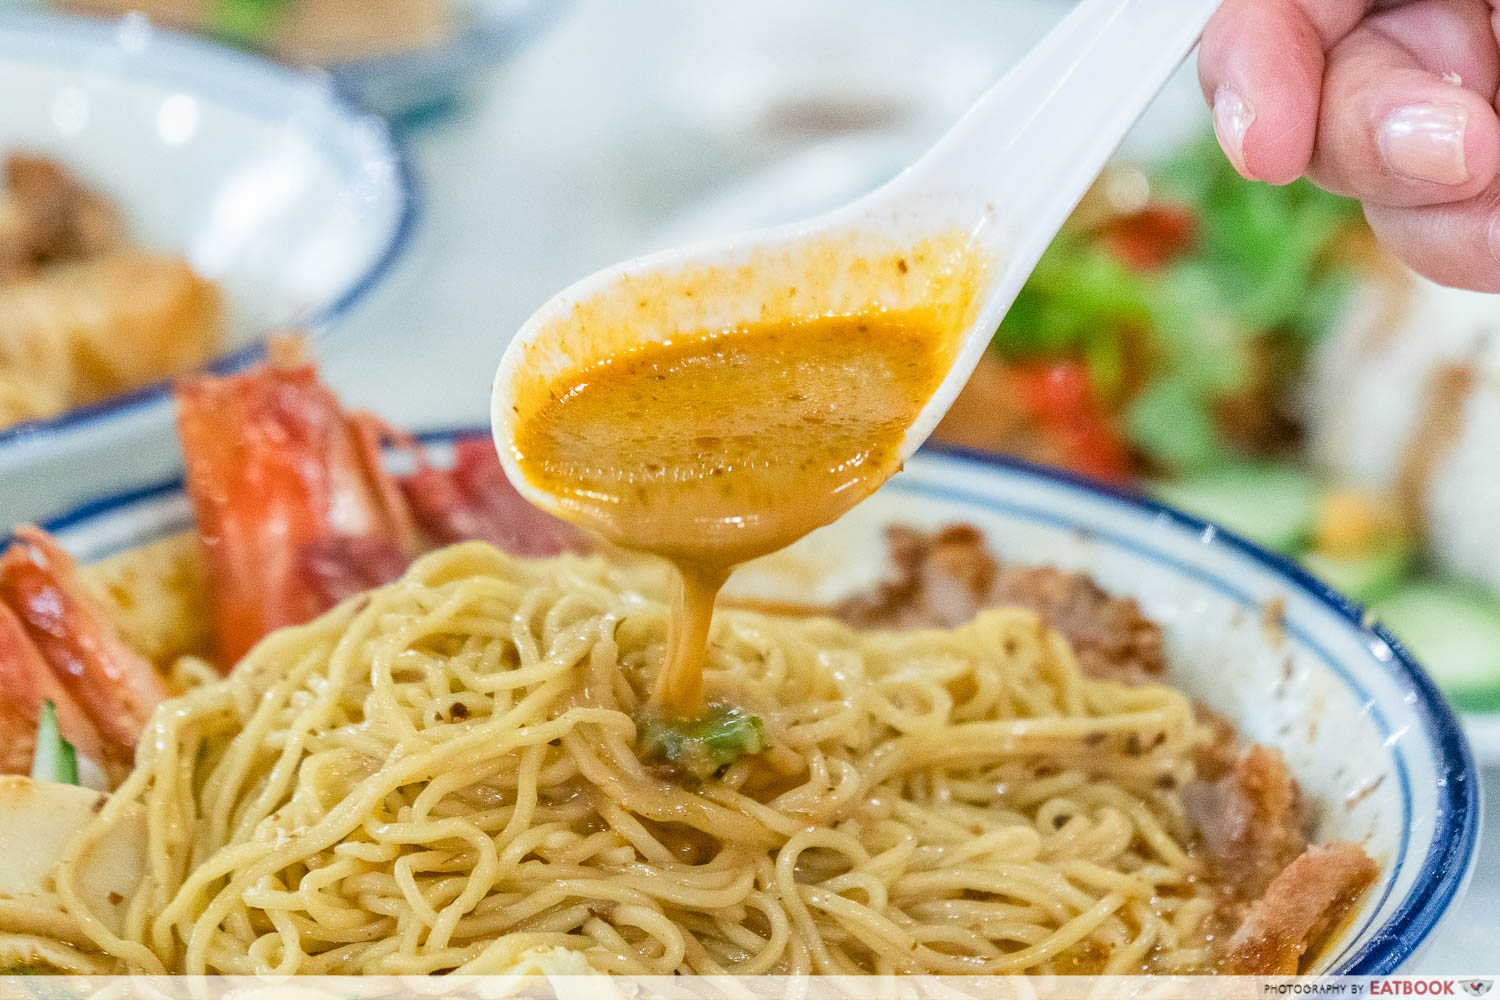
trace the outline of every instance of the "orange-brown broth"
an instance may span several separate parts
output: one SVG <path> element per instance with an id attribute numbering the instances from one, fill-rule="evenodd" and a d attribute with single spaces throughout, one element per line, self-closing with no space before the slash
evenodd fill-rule
<path id="1" fill-rule="evenodd" d="M 946 375 L 956 349 L 956 333 L 922 312 L 808 319 L 679 338 L 615 354 L 553 381 L 548 401 L 517 427 L 513 443 L 519 467 L 530 483 L 553 496 L 570 518 L 623 545 L 665 556 L 682 572 L 667 667 L 658 685 L 655 700 L 682 715 L 702 710 L 701 669 L 714 597 L 734 565 L 783 547 L 854 507 L 899 468 L 904 435 Z"/>

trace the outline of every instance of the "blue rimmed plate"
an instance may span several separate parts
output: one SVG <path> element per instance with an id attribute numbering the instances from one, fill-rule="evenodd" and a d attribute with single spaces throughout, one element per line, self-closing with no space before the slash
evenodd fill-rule
<path id="1" fill-rule="evenodd" d="M 1473 863 L 1480 817 L 1474 763 L 1456 719 L 1430 680 L 1391 636 L 1365 623 L 1362 611 L 1288 562 L 1229 534 L 1158 504 L 1025 463 L 929 449 L 916 455 L 891 483 L 845 518 L 786 551 L 746 567 L 730 585 L 742 594 L 796 601 L 826 601 L 869 584 L 886 566 L 883 530 L 894 522 L 930 527 L 961 520 L 979 526 L 1001 558 L 1088 572 L 1113 593 L 1134 596 L 1165 631 L 1172 682 L 1234 720 L 1244 737 L 1279 748 L 1316 809 L 1316 840 L 1348 839 L 1362 844 L 1381 867 L 1381 877 L 1355 917 L 1317 963 L 1316 971 L 1384 975 L 1400 968 L 1417 952 L 1461 894 Z M 107 497 L 53 521 L 49 527 L 82 560 L 94 560 L 191 526 L 191 513 L 178 483 L 168 482 L 135 492 Z M 429 433 L 422 438 L 439 453 L 457 436 L 487 431 Z M 1267 608 L 1275 609 L 1276 628 L 1267 625 Z"/>
<path id="2" fill-rule="evenodd" d="M 225 352 L 211 364 L 219 372 L 241 367 L 261 356 L 260 337 L 278 328 L 326 329 L 381 280 L 404 248 L 415 220 L 416 200 L 410 167 L 383 120 L 356 108 L 325 75 L 296 72 L 233 50 L 156 29 L 139 16 L 107 21 L 12 12 L 0 17 L 0 89 L 6 108 L 0 119 L 0 153 L 22 150 L 51 155 L 104 193 L 122 210 L 132 237 L 147 246 L 183 255 L 225 290 L 228 316 Z M 72 461 L 87 475 L 86 456 L 117 454 L 159 435 L 171 422 L 164 381 L 57 417 L 0 429 L 0 478 L 24 476 L 43 464 Z"/>

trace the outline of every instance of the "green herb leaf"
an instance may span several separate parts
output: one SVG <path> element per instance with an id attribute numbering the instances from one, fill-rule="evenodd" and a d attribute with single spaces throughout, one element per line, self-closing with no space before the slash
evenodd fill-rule
<path id="1" fill-rule="evenodd" d="M 656 714 L 645 715 L 638 720 L 638 752 L 643 759 L 659 760 L 699 780 L 706 780 L 746 755 L 763 752 L 770 746 L 761 719 L 733 706 L 714 706 L 701 718 L 689 720 L 671 718 Z"/>
<path id="2" fill-rule="evenodd" d="M 61 736 L 57 722 L 55 706 L 49 699 L 44 704 L 39 718 L 36 745 L 31 774 L 34 780 L 49 781 L 75 785 L 79 783 L 76 751 L 72 744 Z"/>

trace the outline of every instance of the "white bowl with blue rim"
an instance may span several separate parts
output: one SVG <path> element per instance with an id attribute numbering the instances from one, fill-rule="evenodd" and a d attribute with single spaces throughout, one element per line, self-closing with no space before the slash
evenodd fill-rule
<path id="1" fill-rule="evenodd" d="M 929 528 L 960 520 L 979 526 L 1000 558 L 1087 572 L 1112 593 L 1133 596 L 1165 632 L 1171 682 L 1233 720 L 1244 738 L 1279 748 L 1314 807 L 1314 840 L 1348 839 L 1361 844 L 1380 867 L 1381 876 L 1339 935 L 1316 960 L 1316 972 L 1366 975 L 1393 973 L 1413 958 L 1460 896 L 1472 869 L 1479 824 L 1479 794 L 1473 762 L 1457 721 L 1428 677 L 1389 634 L 1364 622 L 1362 611 L 1290 562 L 1198 520 L 1131 494 L 1111 491 L 1068 474 L 989 456 L 924 448 L 883 490 L 838 522 L 781 553 L 744 568 L 730 586 L 758 596 L 817 602 L 866 586 L 886 568 L 884 528 L 894 522 Z M 178 482 L 166 483 L 90 503 L 48 525 L 68 549 L 85 562 L 191 527 L 191 512 Z M 457 434 L 489 435 L 482 429 L 423 435 L 438 457 Z M 1267 628 L 1266 609 L 1275 609 L 1279 627 Z"/>
<path id="2" fill-rule="evenodd" d="M 352 105 L 325 74 L 297 72 L 221 46 L 162 31 L 136 15 L 113 21 L 24 13 L 0 14 L 0 152 L 35 151 L 55 158 L 105 194 L 122 211 L 131 236 L 145 246 L 184 255 L 200 273 L 222 285 L 227 309 L 224 350 L 209 366 L 221 372 L 245 366 L 261 356 L 263 335 L 280 327 L 326 331 L 385 277 L 410 238 L 417 204 L 410 167 L 383 120 Z M 46 420 L 31 421 L 0 430 L 0 482 L 49 490 L 60 477 L 75 487 L 112 466 L 113 458 L 170 438 L 169 384 L 164 381 Z"/>

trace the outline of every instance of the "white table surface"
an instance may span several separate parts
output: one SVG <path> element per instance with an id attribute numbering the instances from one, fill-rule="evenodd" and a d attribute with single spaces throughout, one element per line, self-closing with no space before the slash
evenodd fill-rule
<path id="1" fill-rule="evenodd" d="M 1068 5 L 1060 0 L 819 0 L 761 0 L 754 4 L 693 0 L 573 0 L 570 11 L 544 39 L 476 84 L 462 112 L 416 131 L 411 145 L 423 192 L 423 214 L 410 249 L 389 279 L 318 347 L 326 377 L 350 405 L 375 409 L 396 426 L 415 428 L 485 423 L 489 379 L 510 335 L 540 303 L 572 280 L 608 263 L 694 236 L 789 219 L 828 206 L 877 183 L 916 155 Z M 1500 972 L 1500 770 L 1486 773 L 1488 832 L 1470 892 L 1409 972 L 1476 974 Z M 40 518 L 69 506 L 102 477 L 118 485 L 154 481 L 175 471 L 175 447 L 162 439 L 101 470 L 50 469 L 0 484 L 0 509 L 9 521 Z M 1146 128 L 1167 133 L 1207 122 L 1184 80 Z"/>

